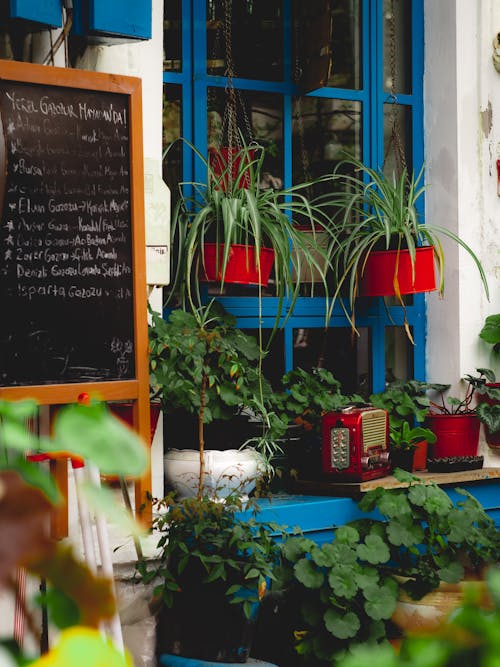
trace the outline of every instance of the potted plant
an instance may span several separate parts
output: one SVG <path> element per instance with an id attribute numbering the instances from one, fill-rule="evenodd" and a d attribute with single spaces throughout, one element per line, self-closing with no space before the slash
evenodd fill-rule
<path id="1" fill-rule="evenodd" d="M 488 380 L 494 383 L 495 377 L 490 369 L 477 368 L 478 376 L 466 375 L 464 379 L 467 383 L 464 398 L 449 397 L 445 400 L 443 391 L 440 395 L 440 402 L 431 401 L 431 408 L 424 423 L 436 434 L 437 439 L 433 447 L 432 458 L 437 459 L 455 457 L 475 457 L 478 451 L 480 420 L 494 433 L 500 429 L 500 411 L 497 406 L 488 404 L 485 399 L 489 398 L 494 399 L 500 396 L 499 390 L 494 387 L 488 387 Z M 475 399 L 483 398 L 476 404 Z"/>
<path id="2" fill-rule="evenodd" d="M 263 407 L 265 395 L 271 391 L 261 372 L 261 351 L 255 338 L 245 334 L 235 326 L 235 318 L 227 314 L 217 302 L 213 302 L 192 313 L 180 309 L 172 311 L 166 321 L 159 313 L 153 313 L 150 331 L 150 354 L 151 384 L 162 405 L 163 410 L 170 420 L 165 431 L 174 427 L 180 411 L 194 418 L 194 442 L 189 442 L 188 430 L 183 435 L 189 449 L 181 450 L 174 448 L 166 452 L 165 461 L 167 481 L 175 483 L 177 490 L 190 495 L 224 495 L 238 491 L 248 493 L 255 484 L 255 480 L 269 467 L 269 459 L 279 445 L 265 437 L 269 416 Z M 231 422 L 243 421 L 239 444 L 226 451 L 222 443 L 212 444 L 212 451 L 206 451 L 206 429 L 217 420 L 225 423 L 229 429 Z M 253 438 L 251 447 L 239 448 L 250 436 L 250 427 L 244 411 L 259 416 L 263 438 Z M 224 439 L 224 428 L 218 433 Z"/>
<path id="3" fill-rule="evenodd" d="M 403 421 L 399 427 L 390 426 L 389 430 L 390 448 L 390 460 L 393 468 L 400 468 L 410 472 L 415 469 L 414 462 L 415 453 L 418 445 L 423 442 L 432 445 L 436 440 L 435 434 L 429 429 L 417 426 L 412 428 L 407 421 Z"/>
<path id="4" fill-rule="evenodd" d="M 489 375 L 486 376 L 487 380 L 484 385 L 484 392 L 478 392 L 478 401 L 477 412 L 480 419 L 484 425 L 484 431 L 486 442 L 491 448 L 495 449 L 500 447 L 500 422 L 496 425 L 487 421 L 496 419 L 500 412 L 500 383 L 497 383 L 495 375 L 493 371 L 489 370 Z M 486 317 L 484 325 L 479 334 L 480 338 L 489 344 L 493 345 L 493 352 L 496 356 L 500 350 L 500 314 L 495 314 Z"/>
<path id="5" fill-rule="evenodd" d="M 286 449 L 292 476 L 304 479 L 315 479 L 322 474 L 321 451 L 321 433 L 322 417 L 325 413 L 338 410 L 347 406 L 363 402 L 363 398 L 357 394 L 347 395 L 342 393 L 341 384 L 327 368 L 313 368 L 309 371 L 301 368 L 296 368 L 284 374 L 282 381 L 282 390 L 273 392 L 270 398 L 270 410 L 281 419 L 283 425 L 289 424 L 284 446 Z"/>
<path id="6" fill-rule="evenodd" d="M 313 183 L 303 183 L 281 190 L 263 186 L 262 172 L 266 148 L 254 142 L 248 146 L 242 139 L 243 146 L 232 161 L 231 169 L 238 168 L 234 178 L 228 179 L 225 169 L 218 175 L 204 156 L 191 146 L 196 155 L 208 169 L 206 182 L 181 183 L 179 199 L 173 211 L 171 228 L 172 248 L 172 282 L 171 298 L 178 298 L 182 303 L 189 302 L 192 308 L 200 304 L 200 281 L 218 282 L 220 293 L 228 283 L 259 285 L 259 295 L 268 284 L 269 276 L 273 272 L 273 291 L 280 300 L 290 297 L 291 310 L 299 293 L 302 276 L 316 274 L 325 288 L 328 252 L 317 238 L 317 230 L 329 229 L 328 202 L 323 200 L 310 201 L 306 194 Z M 294 224 L 294 219 L 300 219 L 300 227 Z M 326 176 L 316 180 L 328 180 L 332 176 Z M 276 321 L 282 316 L 280 307 Z M 304 226 L 311 232 L 306 234 Z"/>
<path id="7" fill-rule="evenodd" d="M 206 497 L 191 497 L 178 501 L 172 496 L 167 496 L 157 505 L 160 512 L 154 526 L 161 534 L 158 546 L 160 550 L 157 565 L 152 567 L 144 562 L 138 564 L 139 572 L 146 581 L 160 580 L 155 589 L 155 600 L 158 607 L 157 626 L 157 654 L 176 654 L 199 660 L 245 663 L 248 656 L 259 603 L 274 576 L 273 570 L 279 560 L 280 549 L 277 537 L 281 534 L 277 525 L 258 522 L 252 514 L 245 520 L 240 514 L 242 509 L 241 498 L 232 495 L 222 503 Z"/>
<path id="8" fill-rule="evenodd" d="M 389 417 L 389 425 L 393 449 L 404 449 L 396 445 L 401 440 L 403 423 L 406 423 L 410 432 L 416 427 L 422 424 L 429 410 L 431 400 L 427 394 L 428 390 L 444 391 L 450 386 L 413 380 L 397 380 L 388 384 L 384 391 L 373 394 L 369 397 L 370 403 L 379 408 L 387 410 Z M 408 464 L 401 465 L 401 461 L 395 462 L 395 467 L 400 467 L 405 469 L 424 470 L 427 466 L 427 459 L 428 441 L 420 439 L 412 442 L 412 446 L 403 448 L 409 450 L 413 450 L 413 457 L 412 468 L 408 468 Z M 434 443 L 434 437 L 431 432 L 431 438 Z"/>
<path id="9" fill-rule="evenodd" d="M 442 293 L 444 285 L 444 255 L 440 239 L 441 235 L 449 238 L 467 251 L 477 267 L 485 290 L 488 296 L 488 286 L 483 268 L 475 253 L 461 238 L 445 227 L 422 223 L 416 205 L 424 191 L 423 180 L 423 169 L 416 175 L 403 169 L 399 177 L 395 174 L 387 176 L 380 170 L 367 167 L 359 159 L 347 157 L 338 164 L 333 177 L 337 192 L 329 197 L 330 204 L 335 203 L 336 211 L 332 216 L 337 227 L 338 244 L 333 247 L 332 263 L 337 286 L 335 297 L 343 294 L 343 290 L 347 288 L 349 308 L 344 309 L 354 326 L 355 301 L 357 296 L 395 296 L 403 306 L 403 295 L 434 290 L 438 288 Z M 434 270 L 435 263 L 439 271 L 436 279 Z"/>

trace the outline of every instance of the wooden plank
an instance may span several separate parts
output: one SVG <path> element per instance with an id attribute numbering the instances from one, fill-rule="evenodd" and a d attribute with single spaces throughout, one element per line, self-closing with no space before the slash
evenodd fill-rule
<path id="1" fill-rule="evenodd" d="M 294 480 L 290 485 L 292 492 L 314 495 L 327 495 L 335 497 L 358 497 L 370 490 L 380 487 L 387 488 L 401 488 L 408 485 L 399 481 L 392 475 L 384 477 L 362 482 L 335 482 L 328 480 Z M 417 472 L 413 474 L 423 481 L 436 483 L 440 485 L 453 485 L 471 482 L 492 480 L 500 478 L 500 468 L 484 468 L 475 470 L 445 473 Z"/>

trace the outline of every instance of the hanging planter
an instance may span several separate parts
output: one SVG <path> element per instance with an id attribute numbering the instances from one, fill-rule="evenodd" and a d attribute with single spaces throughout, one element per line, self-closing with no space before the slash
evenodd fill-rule
<path id="1" fill-rule="evenodd" d="M 395 296 L 433 291 L 437 289 L 435 272 L 434 249 L 431 245 L 415 248 L 415 260 L 413 266 L 409 250 L 394 250 L 372 251 L 368 256 L 366 262 L 362 267 L 362 273 L 359 292 L 360 296 Z"/>
<path id="2" fill-rule="evenodd" d="M 243 153 L 240 147 L 233 147 L 223 146 L 216 149 L 212 147 L 209 151 L 209 164 L 212 171 L 212 176 L 217 184 L 223 192 L 232 189 L 233 183 L 238 188 L 249 188 L 251 181 L 249 167 L 255 156 L 255 152 L 252 148 Z"/>
<path id="3" fill-rule="evenodd" d="M 231 284 L 267 286 L 273 265 L 275 254 L 273 249 L 267 248 L 260 248 L 260 252 L 257 256 L 255 247 L 241 244 L 232 244 L 229 249 L 227 262 L 223 276 L 224 254 L 224 244 L 206 243 L 203 247 L 203 261 L 200 270 L 200 280 L 207 282 L 222 282 Z"/>

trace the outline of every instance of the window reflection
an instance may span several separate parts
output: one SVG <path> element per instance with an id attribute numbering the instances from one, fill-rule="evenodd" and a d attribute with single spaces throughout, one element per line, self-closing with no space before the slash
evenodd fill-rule
<path id="1" fill-rule="evenodd" d="M 405 380 L 413 377 L 413 368 L 411 366 L 413 358 L 412 347 L 404 328 L 394 326 L 385 328 L 385 354 L 386 384 L 396 380 Z"/>
<path id="2" fill-rule="evenodd" d="M 181 0 L 164 0 L 163 42 L 163 69 L 166 71 L 181 71 L 182 67 L 182 57 Z"/>

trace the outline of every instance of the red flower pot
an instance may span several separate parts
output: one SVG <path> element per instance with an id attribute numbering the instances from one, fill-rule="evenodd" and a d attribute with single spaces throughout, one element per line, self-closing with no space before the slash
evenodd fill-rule
<path id="1" fill-rule="evenodd" d="M 430 246 L 416 248 L 415 267 L 415 276 L 412 275 L 412 267 L 410 254 L 408 250 L 394 250 L 372 251 L 368 257 L 361 278 L 359 296 L 390 296 L 397 295 L 396 284 L 399 288 L 399 294 L 410 294 L 436 290 L 436 283 L 434 257 L 434 248 Z"/>
<path id="2" fill-rule="evenodd" d="M 480 423 L 475 414 L 428 414 L 425 421 L 425 425 L 433 431 L 437 439 L 435 443 L 429 446 L 431 453 L 430 458 L 438 458 L 468 456 L 476 456 L 478 448 Z"/>
<path id="3" fill-rule="evenodd" d="M 428 444 L 426 440 L 423 440 L 416 444 L 416 447 L 414 451 L 413 462 L 413 471 L 419 471 L 426 470 L 427 466 L 427 458 Z"/>
<path id="4" fill-rule="evenodd" d="M 221 147 L 218 149 L 209 149 L 209 162 L 213 175 L 220 185 L 223 192 L 227 190 L 229 182 L 229 172 L 231 172 L 231 179 L 233 183 L 237 180 L 238 174 L 240 177 L 236 187 L 243 188 L 248 188 L 250 183 L 250 169 L 248 166 L 254 158 L 255 151 L 251 149 L 246 152 L 237 148 Z M 230 154 L 232 161 L 230 170 L 229 167 Z M 244 168 L 242 165 L 242 159 L 245 163 Z"/>
<path id="5" fill-rule="evenodd" d="M 260 261 L 256 260 L 255 247 L 235 244 L 230 247 L 224 279 L 224 283 L 267 286 L 274 261 L 274 250 L 267 248 L 260 248 Z M 222 280 L 222 266 L 224 254 L 224 244 L 206 243 L 203 249 L 204 254 L 203 263 L 200 269 L 201 273 L 200 279 L 204 281 L 213 282 Z"/>

